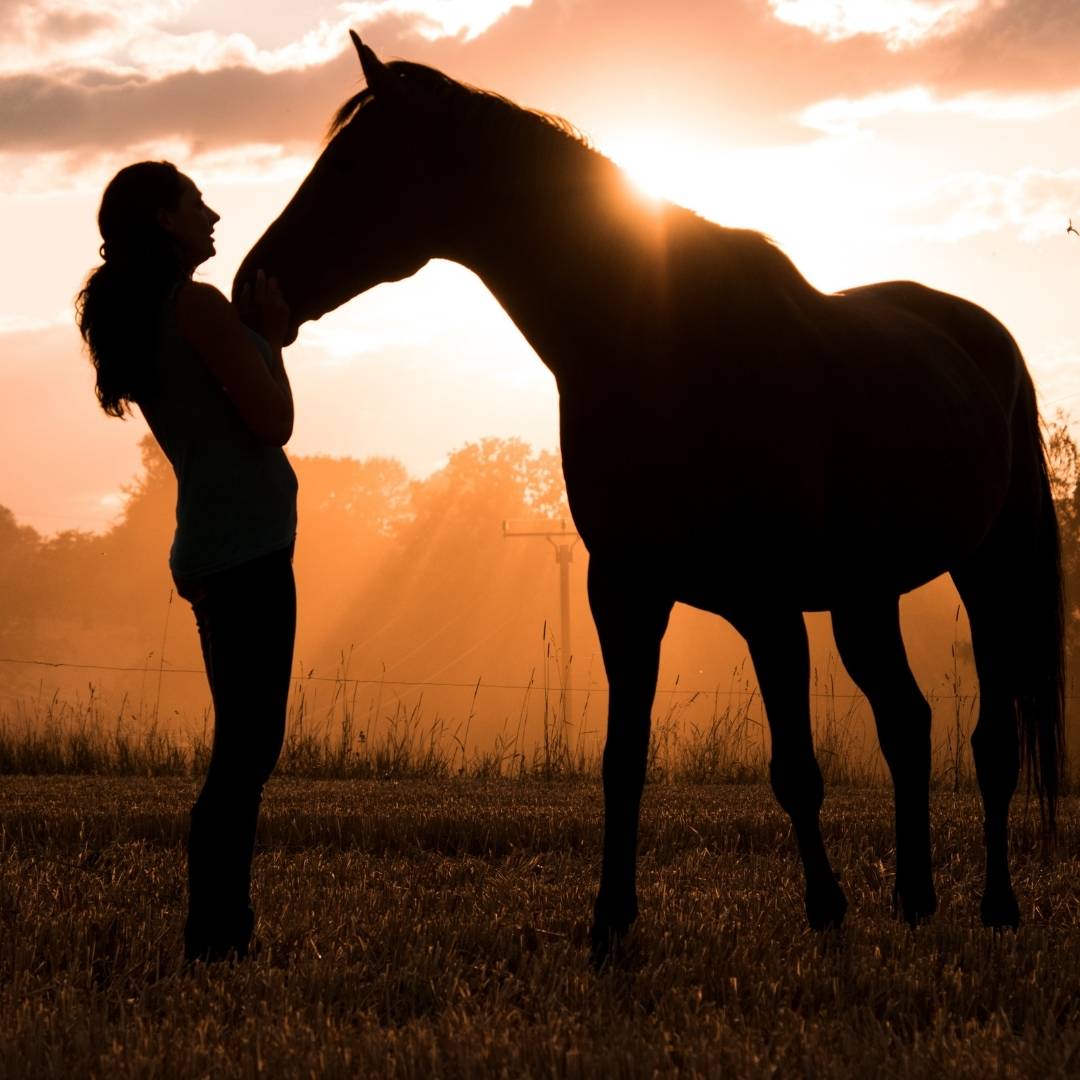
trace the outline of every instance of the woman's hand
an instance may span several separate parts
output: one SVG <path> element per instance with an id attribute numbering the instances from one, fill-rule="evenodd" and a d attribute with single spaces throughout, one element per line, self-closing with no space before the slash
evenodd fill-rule
<path id="1" fill-rule="evenodd" d="M 280 347 L 288 331 L 290 310 L 281 293 L 276 278 L 266 276 L 260 268 L 256 274 L 254 286 L 246 282 L 237 300 L 237 310 L 244 322 L 263 337 L 273 346 Z"/>
<path id="2" fill-rule="evenodd" d="M 282 327 L 287 328 L 288 310 L 275 285 L 261 274 L 251 291 L 249 329 L 241 320 L 241 310 L 209 283 L 187 282 L 177 294 L 175 314 L 177 329 L 232 400 L 244 424 L 260 441 L 277 446 L 285 445 L 291 435 L 294 415 L 291 391 L 281 356 Z M 251 329 L 264 336 L 270 346 L 270 356 L 266 357 L 253 339 Z"/>

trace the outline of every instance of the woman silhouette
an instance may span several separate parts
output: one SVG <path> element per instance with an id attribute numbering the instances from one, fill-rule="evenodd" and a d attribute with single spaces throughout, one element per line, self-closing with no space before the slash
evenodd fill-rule
<path id="1" fill-rule="evenodd" d="M 195 269 L 214 254 L 213 229 L 220 216 L 206 206 L 196 185 L 168 162 L 142 162 L 122 169 L 105 189 L 98 216 L 103 264 L 92 271 L 76 302 L 77 321 L 95 367 L 97 400 L 107 414 L 122 417 L 136 402 L 175 472 L 178 481 L 177 524 L 169 562 L 178 592 L 193 606 L 215 712 L 214 744 L 205 783 L 192 809 L 188 854 L 189 907 L 185 930 L 185 958 L 210 961 L 247 955 L 254 925 L 250 894 L 250 872 L 261 791 L 277 760 L 283 740 L 296 617 L 296 598 L 291 559 L 296 527 L 296 478 L 282 448 L 293 431 L 293 402 L 280 350 L 288 327 L 288 310 L 274 282 L 259 274 L 237 309 L 214 287 L 191 280 Z"/>

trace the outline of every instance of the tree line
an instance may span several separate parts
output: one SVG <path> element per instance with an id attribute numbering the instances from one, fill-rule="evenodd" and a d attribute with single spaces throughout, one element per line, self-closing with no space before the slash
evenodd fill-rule
<path id="1" fill-rule="evenodd" d="M 515 439 L 485 439 L 458 449 L 430 476 L 416 479 L 395 458 L 292 457 L 301 488 L 296 564 L 300 606 L 296 663 L 299 674 L 333 676 L 347 668 L 350 676 L 408 683 L 484 683 L 518 686 L 556 681 L 550 663 L 559 646 L 558 573 L 551 548 L 540 540 L 507 542 L 501 529 L 504 519 L 569 517 L 559 457 Z M 0 505 L 0 657 L 144 668 L 143 678 L 116 679 L 126 693 L 146 695 L 159 676 L 176 711 L 198 708 L 205 699 L 203 680 L 163 674 L 202 667 L 193 622 L 185 604 L 172 598 L 166 559 L 174 523 L 175 484 L 170 467 L 149 436 L 141 443 L 141 470 L 126 490 L 126 503 L 116 523 L 102 533 L 71 530 L 43 537 Z M 674 620 L 665 645 L 663 682 L 706 688 L 752 682 L 741 641 L 719 621 L 684 612 Z M 1047 430 L 1067 592 L 1067 651 L 1071 686 L 1080 684 L 1080 451 L 1061 416 Z M 950 641 L 962 665 L 970 669 L 970 652 L 950 585 L 939 583 L 910 607 L 905 629 L 917 678 L 931 687 L 945 672 Z M 572 569 L 573 683 L 596 686 L 602 679 L 602 666 L 585 596 L 586 552 L 578 544 Z M 110 683 L 110 674 L 86 669 L 56 669 L 0 664 L 0 690 L 6 703 L 56 687 L 79 688 Z M 462 712 L 461 698 L 441 699 L 431 687 L 407 691 L 398 686 L 390 692 L 415 702 L 422 693 L 432 708 Z M 508 692 L 498 708 L 509 717 L 521 692 Z M 592 725 L 602 727 L 603 708 L 593 703 Z M 825 668 L 828 642 L 820 648 L 816 663 Z"/>

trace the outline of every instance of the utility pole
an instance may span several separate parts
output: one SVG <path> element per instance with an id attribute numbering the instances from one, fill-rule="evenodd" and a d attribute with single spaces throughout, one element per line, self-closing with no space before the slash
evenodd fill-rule
<path id="1" fill-rule="evenodd" d="M 557 655 L 561 672 L 564 706 L 564 715 L 567 720 L 573 715 L 570 681 L 570 667 L 572 657 L 570 607 L 570 567 L 574 547 L 580 538 L 570 521 L 564 518 L 558 519 L 503 520 L 503 539 L 526 537 L 543 537 L 553 546 L 560 573 L 560 637 L 558 642 Z"/>

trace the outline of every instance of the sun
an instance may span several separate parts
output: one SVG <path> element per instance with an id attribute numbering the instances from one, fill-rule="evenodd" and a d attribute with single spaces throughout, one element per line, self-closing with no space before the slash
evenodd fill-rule
<path id="1" fill-rule="evenodd" d="M 719 147 L 714 141 L 683 131 L 664 132 L 655 130 L 613 132 L 598 145 L 621 168 L 639 193 L 651 202 L 666 200 L 687 208 L 707 218 L 727 224 L 747 224 L 742 220 L 729 220 L 746 214 L 751 218 L 765 207 L 753 181 L 741 166 L 740 153 Z"/>
<path id="2" fill-rule="evenodd" d="M 694 191 L 694 178 L 702 174 L 704 162 L 701 146 L 683 138 L 652 133 L 623 134 L 607 141 L 602 149 L 623 169 L 640 193 L 652 200 L 666 199 L 689 206 L 689 196 L 700 197 L 703 193 Z"/>

